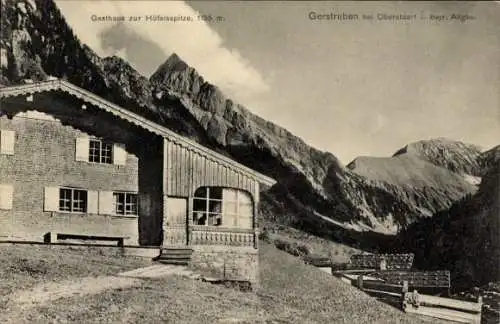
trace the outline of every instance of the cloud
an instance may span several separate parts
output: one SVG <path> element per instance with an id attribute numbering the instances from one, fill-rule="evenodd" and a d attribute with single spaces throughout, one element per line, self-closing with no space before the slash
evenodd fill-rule
<path id="1" fill-rule="evenodd" d="M 206 80 L 219 86 L 225 93 L 238 99 L 245 98 L 265 92 L 269 90 L 269 85 L 260 73 L 235 49 L 226 48 L 220 35 L 205 22 L 198 19 L 198 12 L 182 1 L 78 1 L 56 0 L 57 5 L 69 24 L 81 41 L 89 46 L 101 56 L 117 55 L 128 58 L 130 63 L 147 77 L 174 51 L 190 65 L 197 69 Z M 192 21 L 179 21 L 175 22 L 157 21 L 145 21 L 145 17 L 153 15 L 191 17 Z M 140 16 L 142 20 L 136 22 L 128 21 L 122 22 L 96 21 L 96 17 L 115 16 L 125 16 L 126 21 L 131 16 Z"/>

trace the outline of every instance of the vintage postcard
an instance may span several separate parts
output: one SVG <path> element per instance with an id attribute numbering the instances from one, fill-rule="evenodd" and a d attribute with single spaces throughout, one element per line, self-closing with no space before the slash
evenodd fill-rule
<path id="1" fill-rule="evenodd" d="M 500 323 L 500 2 L 306 1 L 1 0 L 0 76 L 0 323 L 279 323 Z"/>

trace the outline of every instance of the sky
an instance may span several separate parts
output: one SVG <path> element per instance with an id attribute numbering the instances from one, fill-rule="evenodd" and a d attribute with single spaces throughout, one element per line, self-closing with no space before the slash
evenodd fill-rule
<path id="1" fill-rule="evenodd" d="M 102 56 L 116 55 L 125 59 L 147 78 L 174 52 L 198 71 L 208 81 L 218 86 L 229 97 L 243 105 L 254 113 L 287 129 L 314 147 L 335 154 L 345 165 L 358 156 L 389 156 L 408 143 L 420 140 L 443 137 L 475 144 L 487 149 L 500 143 L 500 2 L 288 2 L 188 1 L 55 1 L 78 38 Z M 141 21 L 109 22 L 95 19 L 105 16 L 141 16 Z M 145 21 L 151 15 L 191 17 L 192 21 Z M 337 17 L 344 14 L 359 18 L 321 20 L 316 17 Z M 385 19 L 390 15 L 409 15 L 407 20 Z M 450 19 L 453 14 L 469 16 L 466 20 Z M 363 15 L 374 17 L 365 20 Z"/>

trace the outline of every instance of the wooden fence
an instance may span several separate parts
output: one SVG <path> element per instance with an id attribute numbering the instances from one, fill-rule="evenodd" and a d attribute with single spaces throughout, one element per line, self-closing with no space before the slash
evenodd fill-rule
<path id="1" fill-rule="evenodd" d="M 410 290 L 415 290 L 434 295 L 444 295 L 449 296 L 451 286 L 450 273 L 448 270 L 428 271 L 411 271 L 390 270 L 386 271 L 379 271 L 371 272 L 370 276 L 379 278 L 390 284 L 397 284 L 402 285 L 404 281 L 407 281 Z"/>
<path id="2" fill-rule="evenodd" d="M 402 285 L 404 281 L 408 281 L 409 285 L 422 286 L 429 286 L 450 287 L 450 272 L 447 270 L 439 270 L 437 271 L 376 271 L 371 273 L 372 276 L 375 276 L 387 282 Z"/>
<path id="3" fill-rule="evenodd" d="M 325 267 L 332 266 L 332 270 L 363 269 L 399 270 L 409 270 L 413 264 L 414 254 L 410 253 L 406 254 L 357 254 L 350 256 L 350 263 L 337 264 L 333 263 L 331 259 L 327 257 L 314 257 L 308 256 L 304 257 L 305 263 L 313 265 L 317 267 Z"/>
<path id="4" fill-rule="evenodd" d="M 408 253 L 406 254 L 358 254 L 350 256 L 351 266 L 354 268 L 362 269 L 363 268 L 372 268 L 384 270 L 408 270 L 412 267 L 414 258 L 414 253 Z"/>

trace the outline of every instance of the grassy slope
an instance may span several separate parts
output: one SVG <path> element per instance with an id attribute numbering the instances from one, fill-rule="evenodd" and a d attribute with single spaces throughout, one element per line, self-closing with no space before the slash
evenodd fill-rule
<path id="1" fill-rule="evenodd" d="M 89 251 L 67 247 L 62 251 L 60 247 L 52 250 L 46 246 L 36 245 L 17 245 L 13 246 L 0 244 L 0 305 L 7 295 L 17 289 L 21 289 L 28 288 L 45 281 L 58 281 L 80 277 L 110 275 L 123 271 L 130 270 L 151 264 L 151 261 L 136 257 L 108 257 L 101 255 L 95 251 Z"/>
<path id="2" fill-rule="evenodd" d="M 270 232 L 268 241 L 272 242 L 276 240 L 306 247 L 310 253 L 309 256 L 316 257 L 329 257 L 335 262 L 341 263 L 343 262 L 347 262 L 352 254 L 361 253 L 362 251 L 340 243 L 320 238 L 292 228 L 284 228 L 284 227 L 278 231 Z"/>
<path id="3" fill-rule="evenodd" d="M 265 244 L 261 249 L 261 257 L 260 261 L 262 290 L 261 295 L 264 309 L 272 314 L 276 314 L 275 319 L 284 319 L 291 323 L 405 323 L 437 323 L 434 319 L 423 319 L 407 315 L 392 307 L 377 301 L 373 298 L 329 275 L 311 266 L 298 262 L 296 258 L 275 249 Z"/>
<path id="4" fill-rule="evenodd" d="M 227 323 L 231 322 L 246 323 L 435 323 L 434 319 L 422 319 L 405 314 L 398 310 L 382 303 L 314 268 L 303 264 L 293 257 L 266 244 L 261 247 L 261 287 L 254 293 L 246 293 L 185 278 L 173 276 L 157 280 L 146 281 L 139 287 L 110 291 L 96 295 L 68 298 L 26 310 L 14 317 L 10 316 L 10 323 L 63 323 L 67 322 L 82 323 Z M 85 253 L 59 252 L 22 246 L 10 247 L 0 246 L 2 284 L 0 292 L 4 295 L 2 305 L 9 299 L 6 295 L 13 287 L 24 288 L 46 280 L 58 280 L 65 278 L 109 274 L 143 265 L 141 260 L 130 258 L 113 258 Z M 9 323 L 2 317 L 3 311 L 0 317 L 1 323 Z"/>

